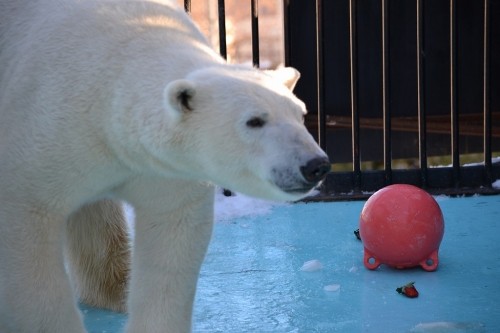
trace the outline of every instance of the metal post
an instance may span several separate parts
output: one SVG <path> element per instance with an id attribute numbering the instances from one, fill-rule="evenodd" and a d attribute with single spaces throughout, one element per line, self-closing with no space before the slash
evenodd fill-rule
<path id="1" fill-rule="evenodd" d="M 219 43 L 220 53 L 226 60 L 227 58 L 227 50 L 226 37 L 225 16 L 225 4 L 224 0 L 218 0 L 218 6 L 219 28 Z"/>
<path id="2" fill-rule="evenodd" d="M 416 0 L 417 14 L 416 12 L 417 21 L 416 37 L 417 77 L 417 101 L 418 123 L 419 151 L 419 161 L 421 176 L 421 186 L 425 188 L 427 185 L 427 144 L 426 121 L 425 94 L 425 67 L 423 53 L 424 55 L 424 21 L 423 8 L 424 0 Z"/>
<path id="3" fill-rule="evenodd" d="M 491 42 L 490 37 L 490 0 L 484 0 L 484 27 L 483 66 L 483 101 L 484 123 L 484 148 L 485 181 L 487 187 L 491 187 L 493 182 L 492 169 L 492 120 L 490 102 L 490 46 Z"/>
<path id="4" fill-rule="evenodd" d="M 322 21 L 323 17 L 322 8 L 322 0 L 316 0 L 316 44 L 317 52 L 316 67 L 317 71 L 316 75 L 317 79 L 317 89 L 318 121 L 318 141 L 321 148 L 326 151 L 326 117 L 324 107 L 324 91 L 323 52 L 323 25 Z"/>
<path id="5" fill-rule="evenodd" d="M 389 23 L 389 0 L 382 0 L 382 77 L 382 100 L 383 122 L 383 133 L 384 155 L 384 160 L 385 184 L 388 185 L 392 184 L 392 149 L 391 126 L 390 90 L 390 64 Z"/>
<path id="6" fill-rule="evenodd" d="M 453 186 L 457 189 L 460 185 L 460 171 L 459 130 L 459 126 L 458 83 L 458 77 L 457 52 L 458 54 L 457 41 L 456 6 L 456 0 L 450 0 L 450 102 L 451 124 L 451 136 L 453 180 Z"/>
<path id="7" fill-rule="evenodd" d="M 259 30 L 258 19 L 259 15 L 258 8 L 258 0 L 251 0 L 251 11 L 252 15 L 251 20 L 252 42 L 252 60 L 253 66 L 258 68 L 260 64 L 259 45 Z"/>
<path id="8" fill-rule="evenodd" d="M 352 122 L 352 150 L 353 158 L 354 186 L 354 191 L 360 191 L 361 185 L 360 147 L 359 142 L 359 131 L 360 127 L 359 120 L 359 115 L 357 105 L 358 91 L 357 60 L 357 36 L 356 27 L 357 23 L 356 18 L 356 0 L 350 0 L 349 3 L 349 50 L 350 78 L 351 104 Z"/>

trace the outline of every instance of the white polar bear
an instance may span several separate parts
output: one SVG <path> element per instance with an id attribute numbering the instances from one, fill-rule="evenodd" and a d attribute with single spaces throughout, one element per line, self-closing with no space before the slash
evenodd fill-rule
<path id="1" fill-rule="evenodd" d="M 303 126 L 304 104 L 291 93 L 299 74 L 291 68 L 267 72 L 227 64 L 214 52 L 186 14 L 172 3 L 158 1 L 0 0 L 0 333 L 20 332 L 80 333 L 85 331 L 76 303 L 76 297 L 89 304 L 129 312 L 126 332 L 190 332 L 193 300 L 199 271 L 212 231 L 214 184 L 257 197 L 280 200 L 295 200 L 304 196 L 323 179 L 330 167 L 327 157 Z M 136 214 L 134 243 L 130 250 L 122 201 L 130 202 Z"/>

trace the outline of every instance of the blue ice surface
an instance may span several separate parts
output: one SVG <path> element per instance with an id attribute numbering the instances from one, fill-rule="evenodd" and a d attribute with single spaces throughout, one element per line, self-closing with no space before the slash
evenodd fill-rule
<path id="1" fill-rule="evenodd" d="M 375 333 L 434 332 L 500 332 L 500 195 L 459 198 L 436 197 L 445 217 L 445 232 L 439 255 L 439 268 L 434 272 L 427 272 L 420 268 L 397 270 L 383 265 L 373 272 L 363 267 L 363 245 L 354 236 L 353 231 L 358 228 L 358 219 L 364 202 L 301 203 L 274 207 L 271 213 L 263 216 L 241 217 L 216 224 L 212 241 L 200 275 L 193 319 L 193 332 L 255 333 L 314 332 L 371 332 Z M 121 333 L 127 316 L 83 307 L 86 325 L 91 333 Z M 420 293 L 418 298 L 410 299 L 398 294 L 394 289 L 413 280 Z M 319 260 L 324 267 L 315 273 L 299 271 L 303 263 L 313 259 Z M 340 284 L 340 290 L 333 292 L 324 291 L 324 286 L 332 284 Z"/>

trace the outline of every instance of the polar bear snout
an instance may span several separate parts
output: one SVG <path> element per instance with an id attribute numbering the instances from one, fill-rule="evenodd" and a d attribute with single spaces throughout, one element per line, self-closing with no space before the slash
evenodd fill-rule
<path id="1" fill-rule="evenodd" d="M 297 196 L 299 199 L 308 193 L 320 183 L 325 178 L 331 167 L 328 157 L 321 155 L 313 158 L 304 163 L 304 164 L 297 167 L 293 167 L 289 165 L 286 167 L 276 167 L 272 169 L 272 183 L 282 191 L 290 195 Z"/>
<path id="2" fill-rule="evenodd" d="M 315 184 L 319 182 L 324 179 L 331 168 L 330 162 L 328 158 L 322 157 L 314 158 L 308 161 L 305 165 L 300 167 L 301 174 L 308 183 Z"/>

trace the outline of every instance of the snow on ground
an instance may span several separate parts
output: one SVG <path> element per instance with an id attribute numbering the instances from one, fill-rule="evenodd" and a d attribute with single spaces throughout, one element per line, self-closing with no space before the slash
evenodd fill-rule
<path id="1" fill-rule="evenodd" d="M 275 202 L 252 198 L 239 193 L 232 193 L 232 196 L 224 196 L 222 189 L 218 188 L 217 187 L 216 192 L 214 210 L 214 216 L 215 222 L 227 222 L 235 218 L 246 216 L 257 216 L 269 214 L 272 211 L 273 207 L 279 206 L 290 205 L 287 203 Z M 135 216 L 133 207 L 127 204 L 124 204 L 125 212 L 130 233 L 133 238 L 134 235 L 134 222 Z"/>
<path id="2" fill-rule="evenodd" d="M 214 212 L 216 222 L 226 222 L 234 218 L 245 216 L 255 216 L 264 215 L 270 213 L 273 207 L 280 205 L 288 205 L 285 203 L 278 203 L 249 197 L 239 193 L 232 193 L 232 196 L 224 196 L 221 189 L 217 188 L 216 192 Z"/>
<path id="3" fill-rule="evenodd" d="M 484 160 L 483 162 L 469 163 L 462 165 L 465 167 L 469 166 L 473 166 L 484 165 Z M 500 163 L 500 157 L 492 157 L 492 164 Z"/>
<path id="4" fill-rule="evenodd" d="M 484 165 L 484 161 L 480 162 L 476 162 L 463 164 L 464 167 L 477 166 L 479 166 Z M 452 164 L 447 164 L 449 165 L 431 165 L 428 167 L 432 168 L 451 167 L 452 167 Z M 495 164 L 500 163 L 500 156 L 496 157 L 492 157 L 491 162 L 492 160 L 492 164 Z"/>

